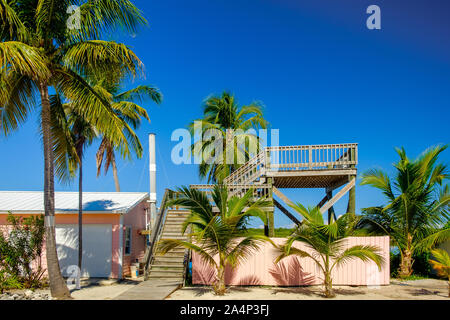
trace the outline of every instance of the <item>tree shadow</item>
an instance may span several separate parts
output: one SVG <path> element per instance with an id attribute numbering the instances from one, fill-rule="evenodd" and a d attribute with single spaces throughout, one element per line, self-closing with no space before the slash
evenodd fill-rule
<path id="1" fill-rule="evenodd" d="M 321 294 L 317 289 L 309 287 L 293 287 L 289 288 L 276 288 L 272 290 L 272 294 L 275 295 L 278 293 L 300 294 L 302 294 L 308 296 L 313 296 L 313 295 L 317 296 L 321 296 Z"/>
<path id="2" fill-rule="evenodd" d="M 248 286 L 255 286 L 262 285 L 261 280 L 257 277 L 253 275 L 248 275 L 243 277 L 237 278 L 238 274 L 239 274 L 232 266 L 228 265 L 227 264 L 225 271 L 225 282 L 227 285 Z"/>
<path id="3" fill-rule="evenodd" d="M 196 268 L 192 268 L 192 283 L 194 284 L 198 284 L 209 285 L 216 281 L 216 271 L 209 265 L 201 259 L 199 259 L 195 264 Z"/>
<path id="4" fill-rule="evenodd" d="M 423 288 L 421 289 L 412 289 L 406 290 L 413 296 L 425 296 L 436 295 L 441 296 L 442 294 L 442 292 L 440 291 L 431 291 Z"/>
<path id="5" fill-rule="evenodd" d="M 269 272 L 274 279 L 278 286 L 290 286 L 311 285 L 315 284 L 316 280 L 315 276 L 310 273 L 304 272 L 302 267 L 298 258 L 291 259 L 286 259 L 275 264 L 269 271 Z"/>

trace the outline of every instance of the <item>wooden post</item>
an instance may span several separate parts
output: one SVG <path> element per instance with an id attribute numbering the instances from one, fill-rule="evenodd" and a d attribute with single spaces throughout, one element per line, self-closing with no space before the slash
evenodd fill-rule
<path id="1" fill-rule="evenodd" d="M 328 224 L 330 223 L 332 215 L 335 220 L 336 220 L 336 216 L 335 213 L 334 208 L 332 205 L 328 210 Z M 326 196 L 330 201 L 333 197 L 333 190 L 331 189 L 326 188 Z"/>
<path id="2" fill-rule="evenodd" d="M 349 191 L 349 196 L 348 200 L 347 213 L 350 213 L 354 215 L 356 214 L 356 189 L 355 191 L 356 186 L 353 186 Z M 355 177 L 350 177 L 350 180 L 354 178 L 357 178 Z"/>
<path id="3" fill-rule="evenodd" d="M 274 237 L 274 205 L 272 205 L 272 210 L 268 211 L 267 212 L 267 228 L 265 225 L 265 235 L 269 237 Z M 269 200 L 273 202 L 273 194 L 272 185 L 273 183 L 272 178 L 268 178 L 267 181 Z"/>

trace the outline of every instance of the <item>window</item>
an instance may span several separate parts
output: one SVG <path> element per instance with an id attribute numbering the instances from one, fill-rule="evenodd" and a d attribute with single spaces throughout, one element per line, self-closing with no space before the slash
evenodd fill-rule
<path id="1" fill-rule="evenodd" d="M 125 230 L 125 255 L 129 255 L 131 254 L 131 250 L 132 232 L 132 228 L 128 226 L 127 226 Z"/>

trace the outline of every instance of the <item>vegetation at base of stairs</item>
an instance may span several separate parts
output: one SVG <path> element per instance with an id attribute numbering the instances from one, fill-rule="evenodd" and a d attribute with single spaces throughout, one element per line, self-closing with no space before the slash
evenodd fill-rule
<path id="1" fill-rule="evenodd" d="M 274 231 L 274 237 L 277 238 L 285 238 L 291 235 L 295 230 L 296 229 L 282 228 L 275 228 Z M 248 234 L 253 235 L 264 235 L 264 229 L 260 228 L 248 228 L 247 230 Z"/>
<path id="2" fill-rule="evenodd" d="M 214 204 L 212 204 L 208 195 L 198 190 L 185 187 L 179 189 L 179 197 L 171 200 L 167 206 L 180 206 L 189 209 L 190 213 L 182 226 L 182 234 L 191 226 L 190 241 L 184 241 L 176 239 L 164 239 L 159 242 L 159 252 L 163 255 L 176 248 L 183 247 L 195 251 L 211 267 L 216 270 L 216 280 L 212 286 L 217 295 L 224 295 L 226 291 L 225 278 L 225 272 L 226 266 L 236 267 L 265 241 L 272 242 L 269 238 L 259 235 L 247 235 L 246 228 L 250 217 L 258 217 L 263 223 L 267 223 L 267 215 L 264 209 L 270 202 L 264 198 L 253 200 L 253 190 L 251 189 L 242 197 L 233 196 L 229 197 L 227 188 L 223 185 L 215 185 L 211 195 Z M 214 212 L 213 207 L 219 208 L 219 213 Z"/>
<path id="3" fill-rule="evenodd" d="M 32 288 L 39 288 L 45 285 L 43 277 L 45 270 L 41 265 L 41 256 L 43 249 L 45 228 L 44 230 L 44 216 L 32 216 L 25 218 L 19 216 L 15 216 L 10 213 L 7 218 L 7 220 L 11 228 L 8 236 L 4 233 L 0 232 L 0 292 L 9 289 Z"/>

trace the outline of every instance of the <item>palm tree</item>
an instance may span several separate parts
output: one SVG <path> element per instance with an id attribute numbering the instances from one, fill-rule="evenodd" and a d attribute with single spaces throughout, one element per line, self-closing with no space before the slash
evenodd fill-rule
<path id="1" fill-rule="evenodd" d="M 107 95 L 110 100 L 110 104 L 119 118 L 126 122 L 134 129 L 139 128 L 142 117 L 149 121 L 150 120 L 146 109 L 134 102 L 142 103 L 149 99 L 158 104 L 162 103 L 162 96 L 159 90 L 155 87 L 145 85 L 141 85 L 124 92 L 119 92 L 119 83 L 109 84 L 102 81 L 99 86 Z M 100 175 L 103 162 L 105 159 L 104 170 L 105 176 L 111 165 L 115 183 L 116 192 L 120 192 L 120 187 L 117 169 L 115 152 L 116 146 L 113 141 L 106 136 L 103 136 L 102 141 L 97 152 L 96 158 L 97 164 L 97 177 Z M 139 140 L 135 135 L 129 134 L 130 145 L 138 158 L 142 157 L 143 148 Z"/>
<path id="2" fill-rule="evenodd" d="M 400 277 L 406 277 L 411 275 L 413 270 L 413 255 L 428 250 L 437 244 L 450 238 L 450 228 L 442 228 L 449 219 L 448 208 L 450 197 L 448 186 L 440 188 L 444 181 L 449 177 L 446 166 L 438 162 L 439 155 L 445 150 L 447 146 L 438 146 L 426 150 L 417 159 L 412 160 L 407 157 L 404 149 L 396 149 L 400 159 L 394 166 L 396 172 L 392 180 L 385 172 L 375 169 L 370 170 L 362 175 L 362 185 L 369 185 L 381 190 L 387 201 L 386 205 L 362 209 L 363 214 L 359 226 L 374 234 L 386 234 L 390 236 L 392 244 L 400 250 L 401 258 L 399 273 Z"/>
<path id="3" fill-rule="evenodd" d="M 442 249 L 433 249 L 435 250 L 431 250 L 431 255 L 432 254 L 435 260 L 431 259 L 429 260 L 433 267 L 437 272 L 439 276 L 443 277 L 448 279 L 448 288 L 449 290 L 448 295 L 450 298 L 450 257 L 447 251 L 446 251 Z"/>
<path id="4" fill-rule="evenodd" d="M 99 40 L 103 33 L 121 29 L 135 34 L 139 25 L 147 24 L 140 11 L 129 0 L 89 0 L 85 1 L 73 0 L 29 0 L 25 1 L 1 0 L 0 5 L 0 71 L 0 105 L 2 106 L 0 130 L 6 134 L 10 133 L 26 120 L 27 116 L 36 105 L 35 97 L 39 92 L 41 111 L 41 126 L 44 151 L 44 203 L 45 213 L 47 262 L 51 293 L 56 298 L 71 297 L 60 271 L 56 249 L 54 213 L 54 166 L 55 156 L 53 151 L 54 141 L 51 129 L 53 122 L 49 91 L 51 86 L 69 100 L 78 102 L 77 112 L 83 115 L 85 119 L 96 123 L 96 127 L 104 131 L 112 127 L 126 127 L 122 120 L 116 116 L 105 119 L 99 116 L 100 111 L 114 113 L 109 103 L 96 93 L 82 75 L 105 70 L 116 70 L 136 76 L 143 67 L 142 63 L 129 48 L 116 42 Z M 75 28 L 68 28 L 67 23 L 70 17 L 68 12 L 71 5 L 79 5 L 80 18 L 79 25 Z M 126 140 L 123 132 L 115 133 L 111 137 L 118 142 Z"/>
<path id="5" fill-rule="evenodd" d="M 69 109 L 68 118 L 68 123 L 70 128 L 74 146 L 76 151 L 76 158 L 78 161 L 72 166 L 74 170 L 78 165 L 78 179 L 79 186 L 78 190 L 79 196 L 78 229 L 78 267 L 81 273 L 82 271 L 82 257 L 83 247 L 82 243 L 83 209 L 83 164 L 84 150 L 93 142 L 97 135 L 97 132 L 94 126 L 88 122 L 81 116 L 73 111 L 73 109 Z"/>
<path id="6" fill-rule="evenodd" d="M 281 253 L 276 260 L 276 263 L 288 256 L 294 255 L 303 258 L 311 258 L 324 274 L 324 293 L 325 297 L 330 298 L 335 296 L 332 286 L 332 273 L 333 269 L 353 259 L 359 259 L 363 261 L 374 261 L 380 270 L 384 262 L 383 258 L 380 254 L 380 250 L 377 246 L 358 245 L 345 249 L 344 244 L 347 237 L 355 234 L 355 226 L 358 220 L 353 214 L 349 213 L 342 215 L 336 221 L 332 215 L 328 224 L 325 224 L 323 217 L 318 207 L 307 209 L 300 204 L 291 207 L 304 217 L 302 225 L 298 227 L 294 233 L 289 237 L 284 245 L 278 248 Z M 296 241 L 304 243 L 312 251 L 307 251 L 299 249 L 294 246 Z"/>
<path id="7" fill-rule="evenodd" d="M 221 96 L 212 96 L 207 99 L 204 106 L 203 114 L 203 118 L 193 121 L 189 126 L 191 134 L 201 136 L 201 141 L 196 141 L 192 146 L 192 150 L 195 157 L 199 157 L 201 161 L 199 169 L 200 178 L 207 178 L 208 182 L 220 182 L 249 159 L 252 152 L 259 152 L 260 148 L 260 141 L 256 132 L 259 128 L 266 129 L 268 124 L 264 118 L 261 103 L 255 102 L 247 106 L 239 107 L 234 96 L 227 92 L 223 92 Z M 212 139 L 211 134 L 217 134 L 219 140 Z M 248 131 L 253 128 L 255 132 Z"/>
<path id="8" fill-rule="evenodd" d="M 252 200 L 254 193 L 251 189 L 241 198 L 234 196 L 229 199 L 226 187 L 215 185 L 212 194 L 212 199 L 219 212 L 213 212 L 213 206 L 205 193 L 185 187 L 179 188 L 179 198 L 170 201 L 168 205 L 175 205 L 187 208 L 191 212 L 184 223 L 182 229 L 184 234 L 188 227 L 192 227 L 192 242 L 173 239 L 162 240 L 159 244 L 161 253 L 164 254 L 177 247 L 184 247 L 196 252 L 212 267 L 216 270 L 216 281 L 213 288 L 217 295 L 222 295 L 226 292 L 225 279 L 225 269 L 227 265 L 234 267 L 246 259 L 257 248 L 262 241 L 272 241 L 264 236 L 247 234 L 246 225 L 250 217 L 257 217 L 266 222 L 266 212 L 262 209 L 270 203 L 264 199 Z M 218 262 L 214 259 L 218 256 Z"/>

